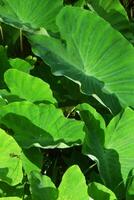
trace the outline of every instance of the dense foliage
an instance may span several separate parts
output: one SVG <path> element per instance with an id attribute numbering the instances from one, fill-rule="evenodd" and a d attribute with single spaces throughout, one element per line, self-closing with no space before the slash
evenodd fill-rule
<path id="1" fill-rule="evenodd" d="M 111 200 L 134 200 L 134 195 L 134 46 L 133 1 L 120 0 L 77 0 L 73 1 L 51 0 L 0 0 L 0 106 L 0 200 L 7 200 Z"/>

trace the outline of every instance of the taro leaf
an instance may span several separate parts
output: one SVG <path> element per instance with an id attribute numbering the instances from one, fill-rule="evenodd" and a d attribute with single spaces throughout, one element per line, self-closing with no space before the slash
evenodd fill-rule
<path id="1" fill-rule="evenodd" d="M 35 54 L 39 56 L 47 63 L 51 66 L 52 72 L 56 75 L 62 76 L 63 75 L 77 83 L 81 86 L 81 90 L 87 95 L 91 95 L 95 94 L 99 96 L 102 101 L 103 100 L 107 106 L 111 100 L 110 96 L 108 100 L 105 96 L 109 97 L 108 94 L 116 94 L 116 95 L 122 104 L 134 106 L 134 55 L 134 50 L 131 44 L 118 32 L 110 26 L 110 24 L 105 21 L 94 13 L 75 7 L 73 8 L 68 6 L 68 7 L 63 8 L 57 18 L 57 24 L 61 33 L 62 41 L 50 37 L 38 35 L 31 36 L 29 39 L 33 47 Z M 110 105 L 113 107 L 110 109 L 114 110 L 114 106 Z"/>
<path id="2" fill-rule="evenodd" d="M 14 69 L 9 69 L 9 70 L 5 72 L 4 77 L 6 83 L 10 90 L 12 95 L 15 95 L 23 99 L 25 99 L 32 102 L 43 101 L 45 101 L 51 103 L 56 103 L 56 101 L 52 94 L 52 92 L 49 85 L 47 83 L 40 79 L 36 77 L 30 75 L 21 71 Z"/>
<path id="3" fill-rule="evenodd" d="M 133 200 L 134 198 L 134 169 L 132 169 L 129 174 L 129 176 L 127 186 L 126 199 L 127 200 Z"/>
<path id="4" fill-rule="evenodd" d="M 9 65 L 8 59 L 6 53 L 6 49 L 2 46 L 0 46 L 0 89 L 5 87 L 4 78 L 4 72 L 8 69 L 10 68 L 10 63 Z"/>
<path id="5" fill-rule="evenodd" d="M 30 64 L 26 61 L 19 58 L 14 58 L 16 59 L 9 59 L 9 62 L 12 68 L 17 69 L 24 72 L 29 73 L 30 73 L 30 70 L 33 69 L 33 65 L 32 67 L 31 64 Z"/>
<path id="6" fill-rule="evenodd" d="M 0 198 L 0 200 L 23 200 L 21 198 L 17 197 L 4 197 Z"/>
<path id="7" fill-rule="evenodd" d="M 130 32 L 130 24 L 128 18 L 127 13 L 124 8 L 121 4 L 119 0 L 88 0 L 89 2 L 97 13 L 106 20 L 116 29 L 122 33 L 123 35 L 127 36 L 127 33 Z"/>
<path id="8" fill-rule="evenodd" d="M 2 3 L 0 5 L 0 21 L 4 22 L 5 23 L 18 28 L 29 32 L 39 29 L 40 27 L 44 27 L 45 29 L 53 31 L 57 31 L 57 28 L 55 22 L 55 18 L 58 13 L 62 7 L 62 0 L 57 0 L 53 1 L 49 0 L 39 0 L 41 1 L 35 0 L 1 0 Z"/>
<path id="9" fill-rule="evenodd" d="M 12 186 L 16 185 L 21 182 L 23 177 L 22 166 L 22 162 L 20 157 L 21 155 L 21 149 L 13 138 L 4 131 L 5 130 L 0 129 L 0 165 L 0 180 L 5 182 Z"/>
<path id="10" fill-rule="evenodd" d="M 89 196 L 88 195 L 86 182 L 85 178 L 80 169 L 77 165 L 75 165 L 71 167 L 64 173 L 62 180 L 58 189 L 59 189 L 59 195 L 58 200 L 89 200 Z"/>
<path id="11" fill-rule="evenodd" d="M 50 178 L 44 175 L 42 175 L 38 172 L 37 171 L 33 171 L 29 176 L 29 180 L 31 189 L 32 197 L 33 200 L 56 200 L 58 196 L 58 191 L 55 186 L 53 182 L 52 182 Z"/>
<path id="12" fill-rule="evenodd" d="M 68 119 L 64 117 L 62 111 L 59 109 L 55 108 L 53 104 L 48 104 L 36 105 L 29 102 L 14 102 L 16 103 L 11 103 L 6 106 L 4 106 L 0 107 L 0 116 L 1 122 L 14 131 L 16 140 L 20 143 L 19 144 L 25 148 L 28 148 L 34 145 L 34 146 L 38 147 L 47 148 L 55 148 L 53 147 L 65 148 L 69 146 L 80 145 L 83 141 L 85 134 L 83 130 L 83 122 L 72 119 Z"/>
<path id="13" fill-rule="evenodd" d="M 117 199 L 114 193 L 103 185 L 99 183 L 95 182 L 91 182 L 93 183 L 89 184 L 88 188 L 88 192 L 91 197 L 96 200 L 101 200 L 99 199 L 104 200 L 117 200 Z"/>
<path id="14" fill-rule="evenodd" d="M 134 160 L 134 133 L 133 135 L 134 129 L 133 125 L 134 121 L 134 111 L 127 107 L 123 114 L 117 115 L 109 124 L 107 128 L 105 128 L 104 121 L 100 115 L 93 108 L 87 104 L 83 104 L 79 106 L 80 114 L 82 118 L 85 123 L 86 138 L 83 147 L 83 153 L 87 155 L 91 159 L 95 160 L 98 166 L 102 179 L 107 187 L 111 189 L 120 197 L 125 195 L 124 185 L 126 184 L 127 178 L 129 171 L 133 168 Z"/>
<path id="15" fill-rule="evenodd" d="M 41 151 L 37 148 L 31 147 L 33 148 L 27 149 L 23 149 L 22 158 L 21 156 L 22 160 L 23 167 L 27 175 L 29 175 L 31 171 L 35 170 L 40 172 L 42 167 L 43 155 L 42 157 Z"/>

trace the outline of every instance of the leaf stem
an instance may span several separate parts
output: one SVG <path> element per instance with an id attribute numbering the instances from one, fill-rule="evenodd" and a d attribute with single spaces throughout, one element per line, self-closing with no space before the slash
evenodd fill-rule
<path id="1" fill-rule="evenodd" d="M 23 52 L 23 38 L 22 29 L 20 29 L 20 51 Z"/>
<path id="2" fill-rule="evenodd" d="M 0 32 L 2 40 L 3 42 L 4 40 L 4 36 L 2 27 L 0 25 Z"/>

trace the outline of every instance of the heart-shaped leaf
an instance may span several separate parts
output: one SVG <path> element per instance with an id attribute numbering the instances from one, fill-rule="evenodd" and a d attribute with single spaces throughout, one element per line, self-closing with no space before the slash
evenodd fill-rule
<path id="1" fill-rule="evenodd" d="M 57 0 L 53 1 L 49 0 L 39 0 L 41 1 L 35 0 L 1 0 L 0 7 L 0 21 L 2 21 L 10 25 L 29 32 L 39 29 L 41 27 L 43 27 L 48 30 L 57 31 L 57 28 L 55 22 L 55 18 L 58 13 L 62 7 L 62 0 Z"/>
<path id="2" fill-rule="evenodd" d="M 134 55 L 134 49 L 130 43 L 118 32 L 110 26 L 110 24 L 105 21 L 94 13 L 79 8 L 65 7 L 60 13 L 57 18 L 57 24 L 59 28 L 62 40 L 57 39 L 50 37 L 38 35 L 31 36 L 29 39 L 33 47 L 34 52 L 42 58 L 46 62 L 52 67 L 52 71 L 55 75 L 64 76 L 76 82 L 81 86 L 81 90 L 88 95 L 93 95 L 95 94 L 99 96 L 101 100 L 113 110 L 114 110 L 114 106 L 109 104 L 111 100 L 111 97 L 107 98 L 108 94 L 116 94 L 121 103 L 125 105 L 134 106 Z M 116 102 L 114 98 L 113 101 Z"/>

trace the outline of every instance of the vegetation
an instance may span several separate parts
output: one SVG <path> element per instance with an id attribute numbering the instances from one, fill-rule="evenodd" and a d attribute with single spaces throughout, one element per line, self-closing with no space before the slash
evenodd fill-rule
<path id="1" fill-rule="evenodd" d="M 0 106 L 0 200 L 134 200 L 134 194 L 134 46 L 134 6 L 133 1 L 105 0 L 63 0 L 0 0 Z"/>

